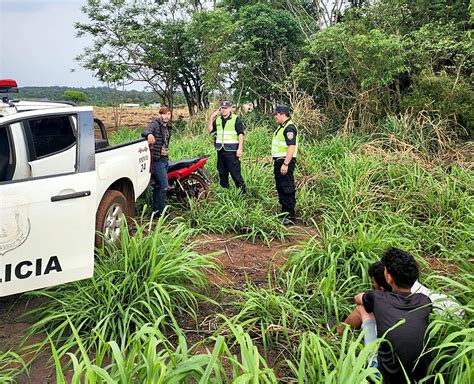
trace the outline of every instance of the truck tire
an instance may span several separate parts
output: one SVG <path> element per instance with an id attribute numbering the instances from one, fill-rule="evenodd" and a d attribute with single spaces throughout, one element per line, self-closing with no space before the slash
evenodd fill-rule
<path id="1" fill-rule="evenodd" d="M 95 242 L 96 247 L 101 247 L 104 241 L 116 242 L 118 240 L 120 233 L 120 227 L 123 221 L 126 220 L 128 209 L 127 201 L 125 197 L 120 191 L 114 190 L 108 190 L 104 195 L 99 205 L 96 216 L 96 231 L 101 233 L 96 233 Z"/>
<path id="2" fill-rule="evenodd" d="M 178 193 L 178 198 L 181 204 L 188 208 L 189 205 L 188 198 L 198 200 L 202 200 L 207 197 L 209 188 L 207 183 L 202 177 L 195 173 L 192 173 L 179 181 L 182 188 L 179 188 Z"/>

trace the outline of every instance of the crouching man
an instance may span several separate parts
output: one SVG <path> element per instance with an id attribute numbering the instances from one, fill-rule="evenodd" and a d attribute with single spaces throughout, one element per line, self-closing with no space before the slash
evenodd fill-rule
<path id="1" fill-rule="evenodd" d="M 365 329 L 365 344 L 380 338 L 385 339 L 379 345 L 376 362 L 386 384 L 398 384 L 407 382 L 405 375 L 413 382 L 426 376 L 428 366 L 430 361 L 429 356 L 424 355 L 418 360 L 423 350 L 425 333 L 428 326 L 428 319 L 432 309 L 432 303 L 428 297 L 420 293 L 411 293 L 411 288 L 420 275 L 416 262 L 412 256 L 406 252 L 396 248 L 389 248 L 383 255 L 381 261 L 385 268 L 385 278 L 392 290 L 374 290 L 358 294 L 355 298 L 359 315 L 362 321 L 361 329 Z M 401 324 L 396 324 L 403 320 Z"/>

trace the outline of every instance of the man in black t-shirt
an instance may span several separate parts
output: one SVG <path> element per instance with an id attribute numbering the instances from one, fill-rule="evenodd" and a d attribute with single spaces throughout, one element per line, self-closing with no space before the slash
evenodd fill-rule
<path id="1" fill-rule="evenodd" d="M 377 360 L 379 369 L 382 374 L 385 383 L 393 384 L 407 383 L 406 376 L 411 382 L 425 377 L 430 360 L 429 356 L 425 354 L 418 360 L 423 350 L 424 338 L 428 323 L 428 317 L 432 310 L 432 305 L 430 300 L 427 296 L 417 293 L 412 294 L 410 290 L 419 275 L 418 267 L 413 257 L 406 252 L 396 248 L 389 248 L 383 255 L 381 261 L 385 267 L 385 277 L 387 282 L 392 288 L 392 292 L 374 290 L 359 294 L 354 298 L 363 320 L 362 329 L 367 329 L 366 334 L 371 334 L 370 329 L 376 325 L 376 337 L 385 339 L 379 345 Z"/>

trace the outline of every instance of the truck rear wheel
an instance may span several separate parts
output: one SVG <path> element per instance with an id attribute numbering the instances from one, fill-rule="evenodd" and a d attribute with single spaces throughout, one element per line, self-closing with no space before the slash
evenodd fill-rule
<path id="1" fill-rule="evenodd" d="M 109 190 L 104 195 L 100 204 L 99 205 L 96 216 L 96 231 L 100 232 L 100 234 L 96 234 L 95 239 L 95 243 L 96 247 L 101 247 L 104 241 L 115 242 L 118 240 L 120 233 L 121 225 L 124 220 L 126 220 L 125 216 L 128 211 L 128 207 L 126 198 L 120 191 L 114 190 Z"/>

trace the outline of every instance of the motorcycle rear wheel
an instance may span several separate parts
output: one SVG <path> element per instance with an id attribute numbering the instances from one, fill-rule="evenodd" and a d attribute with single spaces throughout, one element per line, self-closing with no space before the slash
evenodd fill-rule
<path id="1" fill-rule="evenodd" d="M 209 173 L 205 167 L 204 166 L 200 168 L 195 171 L 202 177 L 207 184 L 210 184 L 211 180 L 211 177 Z"/>
<path id="2" fill-rule="evenodd" d="M 189 206 L 189 202 L 188 199 L 200 200 L 204 200 L 207 196 L 209 189 L 208 183 L 200 176 L 196 174 L 191 174 L 186 177 L 180 180 L 179 179 L 180 186 L 177 192 L 178 198 L 181 204 L 185 206 Z"/>

